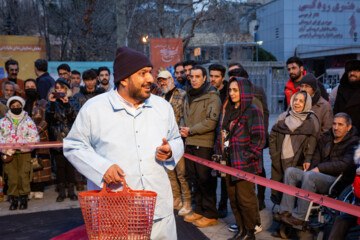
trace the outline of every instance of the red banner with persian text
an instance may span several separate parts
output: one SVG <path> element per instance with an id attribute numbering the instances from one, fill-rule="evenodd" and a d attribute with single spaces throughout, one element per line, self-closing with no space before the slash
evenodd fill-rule
<path id="1" fill-rule="evenodd" d="M 178 38 L 151 38 L 150 42 L 151 50 L 151 60 L 154 67 L 153 70 L 153 76 L 156 78 L 158 74 L 158 70 L 161 68 L 169 69 L 170 65 L 172 67 L 183 59 L 183 50 L 182 39 Z"/>

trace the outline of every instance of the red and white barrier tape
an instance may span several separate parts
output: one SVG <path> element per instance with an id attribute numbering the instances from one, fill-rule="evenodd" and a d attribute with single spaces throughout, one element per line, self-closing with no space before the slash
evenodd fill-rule
<path id="1" fill-rule="evenodd" d="M 61 141 L 55 141 L 51 142 L 40 142 L 22 143 L 1 143 L 0 146 L 0 150 L 7 149 L 15 149 L 17 150 L 22 149 L 28 149 L 47 148 L 60 148 L 63 146 L 63 142 Z"/>
<path id="2" fill-rule="evenodd" d="M 318 194 L 311 192 L 307 191 L 272 180 L 263 177 L 248 173 L 244 171 L 236 169 L 217 163 L 198 157 L 185 153 L 184 157 L 188 159 L 198 163 L 239 178 L 282 192 L 300 198 L 319 204 L 323 205 L 336 210 L 350 214 L 355 216 L 360 217 L 360 207 Z M 61 140 L 57 142 L 50 142 L 28 143 L 12 143 L 0 144 L 0 150 L 7 149 L 20 149 L 53 148 L 61 148 L 63 144 L 62 144 Z"/>
<path id="3" fill-rule="evenodd" d="M 263 186 L 294 196 L 300 198 L 337 210 L 343 212 L 359 217 L 360 217 L 360 207 L 318 194 L 304 190 L 302 189 L 287 185 L 283 183 L 272 180 L 236 169 L 217 163 L 207 160 L 185 153 L 184 157 L 188 159 L 198 163 L 228 174 Z"/>

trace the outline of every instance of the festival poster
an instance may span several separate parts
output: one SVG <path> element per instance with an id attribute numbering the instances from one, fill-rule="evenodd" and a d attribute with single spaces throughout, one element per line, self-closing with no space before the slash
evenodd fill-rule
<path id="1" fill-rule="evenodd" d="M 46 46 L 44 38 L 33 36 L 16 36 L 0 35 L 0 79 L 7 77 L 7 74 L 5 68 L 5 62 L 10 58 L 18 61 L 19 65 L 19 71 L 18 78 L 25 80 L 29 78 L 36 78 L 34 71 L 34 63 L 37 59 L 41 58 L 46 59 Z"/>
<path id="2" fill-rule="evenodd" d="M 151 54 L 151 60 L 154 67 L 153 70 L 153 76 L 156 78 L 158 74 L 158 69 L 163 68 L 168 69 L 173 75 L 173 66 L 177 63 L 183 61 L 183 47 L 181 38 L 150 38 Z"/>

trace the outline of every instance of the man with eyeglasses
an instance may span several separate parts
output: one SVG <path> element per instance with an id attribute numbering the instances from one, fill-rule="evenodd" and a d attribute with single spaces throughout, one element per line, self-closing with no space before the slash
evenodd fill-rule
<path id="1" fill-rule="evenodd" d="M 64 79 L 69 83 L 72 93 L 71 95 L 72 97 L 80 91 L 80 88 L 78 86 L 74 86 L 72 82 L 72 77 L 71 79 L 72 74 L 70 66 L 67 64 L 62 64 L 57 67 L 58 75 L 59 77 Z"/>

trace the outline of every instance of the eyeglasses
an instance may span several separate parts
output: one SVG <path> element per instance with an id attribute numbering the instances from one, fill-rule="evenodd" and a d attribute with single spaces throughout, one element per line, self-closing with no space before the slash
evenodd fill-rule
<path id="1" fill-rule="evenodd" d="M 165 79 L 164 78 L 160 78 L 156 81 L 160 84 L 166 82 L 167 82 L 169 78 Z"/>

